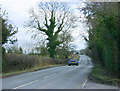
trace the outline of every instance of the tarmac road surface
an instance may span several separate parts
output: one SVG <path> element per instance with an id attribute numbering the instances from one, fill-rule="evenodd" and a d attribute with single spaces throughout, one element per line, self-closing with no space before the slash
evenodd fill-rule
<path id="1" fill-rule="evenodd" d="M 79 66 L 67 66 L 69 65 L 63 66 L 55 67 L 41 70 L 33 72 L 26 73 L 13 76 L 5 78 L 2 79 L 2 89 L 80 89 L 84 88 L 85 85 L 87 81 L 87 78 L 93 67 L 93 65 L 89 57 L 84 55 L 80 55 Z"/>

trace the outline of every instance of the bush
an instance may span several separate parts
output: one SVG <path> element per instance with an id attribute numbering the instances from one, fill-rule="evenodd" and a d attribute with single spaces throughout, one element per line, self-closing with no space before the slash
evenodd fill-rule
<path id="1" fill-rule="evenodd" d="M 51 64 L 66 64 L 66 60 L 54 58 L 53 60 L 52 58 L 50 59 L 51 61 L 50 60 Z"/>
<path id="2" fill-rule="evenodd" d="M 8 72 L 20 70 L 23 70 L 35 67 L 46 66 L 52 64 L 65 64 L 64 60 L 57 59 L 53 59 L 48 57 L 43 56 L 45 57 L 41 57 L 36 55 L 30 55 L 18 54 L 8 53 L 4 55 L 3 60 L 4 58 L 4 63 L 6 63 L 2 66 L 4 66 L 2 70 L 4 72 Z"/>

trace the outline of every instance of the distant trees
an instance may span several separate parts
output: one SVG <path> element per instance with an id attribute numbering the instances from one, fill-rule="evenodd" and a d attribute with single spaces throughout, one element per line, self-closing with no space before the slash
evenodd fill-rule
<path id="1" fill-rule="evenodd" d="M 7 52 L 10 53 L 23 54 L 23 49 L 20 47 L 15 46 L 11 46 L 10 49 L 9 47 Z"/>
<path id="2" fill-rule="evenodd" d="M 41 47 L 36 47 L 35 50 L 37 50 L 37 54 L 43 56 L 48 56 L 49 54 L 47 48 L 43 45 L 39 46 Z"/>
<path id="3" fill-rule="evenodd" d="M 51 58 L 54 58 L 54 54 L 55 56 L 57 46 L 58 46 L 65 41 L 63 39 L 62 41 L 58 39 L 59 35 L 60 34 L 66 31 L 69 31 L 70 33 L 70 29 L 75 27 L 76 26 L 75 21 L 76 21 L 76 17 L 71 13 L 70 14 L 70 10 L 67 4 L 68 3 L 47 2 L 45 3 L 39 3 L 39 11 L 38 11 L 31 9 L 30 12 L 30 20 L 28 25 L 29 27 L 35 29 L 33 30 L 37 30 L 47 36 L 47 39 L 46 40 L 48 41 L 47 46 L 47 48 Z M 36 35 L 38 35 L 37 33 Z"/>
<path id="4" fill-rule="evenodd" d="M 96 2 L 92 3 L 86 3 L 86 5 L 82 10 L 86 16 L 87 20 L 87 24 L 89 28 L 88 32 L 89 34 L 89 39 L 87 41 L 89 46 L 88 46 L 91 51 L 92 55 L 91 55 L 94 60 L 95 61 L 99 61 L 101 64 L 112 72 L 119 73 L 118 70 L 118 66 L 119 68 L 120 62 L 118 60 L 118 52 L 120 51 L 118 45 L 120 45 L 118 42 L 120 35 L 119 26 L 118 21 L 119 23 L 118 10 L 118 3 L 103 2 L 99 2 L 95 3 Z"/>
<path id="5" fill-rule="evenodd" d="M 62 42 L 56 49 L 56 55 L 57 55 L 62 58 L 68 58 L 68 56 L 70 56 L 72 54 L 71 47 L 70 43 L 74 41 L 74 39 L 71 35 L 71 32 L 67 31 L 65 31 L 59 35 L 58 38 L 61 42 L 62 40 Z"/>

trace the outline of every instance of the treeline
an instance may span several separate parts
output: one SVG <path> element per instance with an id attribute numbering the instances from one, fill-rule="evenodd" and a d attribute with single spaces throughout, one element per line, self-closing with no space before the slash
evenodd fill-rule
<path id="1" fill-rule="evenodd" d="M 45 66 L 47 67 L 48 65 L 48 67 L 52 65 L 63 65 L 67 64 L 69 58 L 71 58 L 74 53 L 74 57 L 77 56 L 78 58 L 77 53 L 76 55 L 74 51 L 69 51 L 65 49 L 57 49 L 56 52 L 55 58 L 51 58 L 50 59 L 49 54 L 46 48 L 44 47 L 40 48 L 42 47 L 38 48 L 37 46 L 37 50 L 35 49 L 32 51 L 27 53 L 20 47 L 21 48 L 14 46 L 12 46 L 3 53 L 2 64 L 2 72 L 4 73 L 17 71 L 21 71 L 29 69 L 37 68 L 41 68 Z M 36 51 L 39 49 L 40 52 Z"/>
<path id="2" fill-rule="evenodd" d="M 117 3 L 107 2 L 99 2 L 95 3 L 96 2 L 92 3 L 86 3 L 85 7 L 81 9 L 86 16 L 87 20 L 87 22 L 86 22 L 89 28 L 88 32 L 89 34 L 89 39 L 85 38 L 88 43 L 88 48 L 85 49 L 89 51 L 88 52 L 87 54 L 91 56 L 93 58 L 94 62 L 98 62 L 101 63 L 102 66 L 106 68 L 110 71 L 116 73 L 114 74 L 119 74 L 119 70 L 120 60 L 118 58 L 118 52 L 120 52 L 119 44 L 119 40 L 120 36 L 119 37 L 120 32 L 119 27 L 120 26 L 119 23 L 120 20 L 118 14 L 119 16 L 119 8 L 120 4 L 116 2 Z"/>

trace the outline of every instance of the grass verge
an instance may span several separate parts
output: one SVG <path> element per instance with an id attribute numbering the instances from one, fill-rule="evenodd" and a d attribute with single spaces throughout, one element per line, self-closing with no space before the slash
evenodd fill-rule
<path id="1" fill-rule="evenodd" d="M 0 80 L 2 78 L 2 74 L 0 72 Z"/>
<path id="2" fill-rule="evenodd" d="M 106 84 L 113 85 L 120 86 L 120 79 L 118 79 L 118 77 L 114 74 L 107 71 L 109 70 L 105 70 L 103 67 L 102 68 L 100 64 L 95 64 L 93 69 L 89 76 L 89 80 L 91 80 L 98 83 Z"/>
<path id="3" fill-rule="evenodd" d="M 7 73 L 2 73 L 2 78 L 8 77 L 11 76 L 20 74 L 30 72 L 36 71 L 44 69 L 58 66 L 63 66 L 61 65 L 46 65 L 48 66 L 36 67 L 32 68 L 20 71 L 9 72 Z"/>

